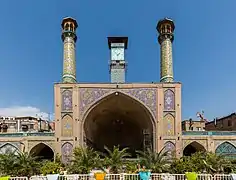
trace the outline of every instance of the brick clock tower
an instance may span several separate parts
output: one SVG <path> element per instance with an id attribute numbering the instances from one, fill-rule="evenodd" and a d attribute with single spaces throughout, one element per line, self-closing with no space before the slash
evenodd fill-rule
<path id="1" fill-rule="evenodd" d="M 146 143 L 155 151 L 160 151 L 163 147 L 171 149 L 176 151 L 178 157 L 181 155 L 182 142 L 181 129 L 181 83 L 174 82 L 173 71 L 172 44 L 174 36 L 174 24 L 172 20 L 168 19 L 164 19 L 158 22 L 157 27 L 159 34 L 158 40 L 161 47 L 161 73 L 160 82 L 156 83 L 126 83 L 126 70 L 125 51 L 128 45 L 128 37 L 108 37 L 108 43 L 111 54 L 110 59 L 110 78 L 111 82 L 105 83 L 95 83 L 91 84 L 85 83 L 77 83 L 76 78 L 75 44 L 77 39 L 76 30 L 78 25 L 75 19 L 69 17 L 62 20 L 62 39 L 64 47 L 63 68 L 62 83 L 55 84 L 54 88 L 56 128 L 55 135 L 55 144 L 56 152 L 62 155 L 62 160 L 65 162 L 69 160 L 73 151 L 76 146 L 83 146 L 102 147 L 107 144 L 121 144 L 124 146 L 132 146 L 132 148 L 143 149 L 141 145 Z M 122 125 L 128 125 L 122 130 Z M 145 130 L 148 130 L 148 134 L 144 134 Z M 127 139 L 127 132 L 131 135 Z M 134 126 L 137 130 L 131 131 Z M 102 140 L 96 137 L 104 137 Z M 119 137 L 119 141 L 117 138 L 111 139 L 113 137 Z M 117 127 L 113 126 L 117 123 Z M 136 74 L 141 76 L 143 74 Z"/>

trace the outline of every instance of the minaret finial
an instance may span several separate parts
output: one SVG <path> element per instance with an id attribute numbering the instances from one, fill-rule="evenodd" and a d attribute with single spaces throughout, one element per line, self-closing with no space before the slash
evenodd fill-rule
<path id="1" fill-rule="evenodd" d="M 75 53 L 75 49 L 76 45 L 75 44 L 77 40 L 76 31 L 76 27 L 77 29 L 78 25 L 75 19 L 68 17 L 67 17 L 62 20 L 62 25 L 61 23 L 62 29 L 62 40 L 64 44 L 64 48 L 63 67 L 63 73 L 62 82 L 65 83 L 76 83 L 76 66 Z"/>
<path id="2" fill-rule="evenodd" d="M 156 28 L 159 33 L 158 40 L 160 44 L 161 48 L 161 57 L 160 68 L 161 74 L 160 81 L 163 82 L 173 82 L 174 79 L 173 74 L 173 67 L 172 48 L 172 43 L 174 39 L 174 31 L 175 27 L 174 22 L 170 19 L 166 18 L 159 21 Z"/>

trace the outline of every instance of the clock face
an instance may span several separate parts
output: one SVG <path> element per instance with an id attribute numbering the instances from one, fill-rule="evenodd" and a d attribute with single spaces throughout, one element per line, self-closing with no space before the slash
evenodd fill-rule
<path id="1" fill-rule="evenodd" d="M 124 60 L 124 48 L 112 48 L 111 51 L 111 59 L 114 60 Z"/>

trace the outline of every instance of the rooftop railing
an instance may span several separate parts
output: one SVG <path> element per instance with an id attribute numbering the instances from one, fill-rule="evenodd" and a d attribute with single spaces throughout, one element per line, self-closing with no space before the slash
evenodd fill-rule
<path id="1" fill-rule="evenodd" d="M 201 135 L 210 136 L 232 136 L 236 135 L 236 131 L 184 131 L 183 130 L 182 135 L 193 136 L 203 136 Z"/>
<path id="2" fill-rule="evenodd" d="M 32 136 L 54 136 L 54 132 L 18 132 L 16 133 L 0 133 L 0 137 L 17 137 Z"/>
<path id="3" fill-rule="evenodd" d="M 183 130 L 182 135 L 187 136 L 234 136 L 236 135 L 236 131 L 184 131 Z M 14 137 L 37 136 L 54 136 L 55 133 L 53 132 L 19 132 L 15 133 L 0 133 L 0 137 Z"/>

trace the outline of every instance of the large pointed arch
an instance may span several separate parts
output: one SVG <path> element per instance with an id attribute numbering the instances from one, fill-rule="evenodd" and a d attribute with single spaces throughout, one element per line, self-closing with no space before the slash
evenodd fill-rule
<path id="1" fill-rule="evenodd" d="M 43 160 L 43 159 L 48 160 L 53 160 L 54 158 L 54 152 L 53 148 L 52 148 L 48 145 L 45 143 L 41 142 L 37 144 L 30 149 L 29 153 L 34 156 L 38 157 L 38 159 Z"/>
<path id="2" fill-rule="evenodd" d="M 0 148 L 0 154 L 12 153 L 17 154 L 21 151 L 14 145 L 10 143 L 7 143 L 3 144 Z"/>
<path id="3" fill-rule="evenodd" d="M 115 145 L 119 145 L 121 147 L 128 147 L 134 151 L 139 147 L 141 151 L 141 146 L 155 149 L 155 138 L 153 138 L 156 128 L 156 124 L 155 119 L 150 110 L 146 107 L 144 103 L 137 99 L 124 93 L 120 92 L 113 92 L 92 104 L 85 114 L 82 120 L 81 126 L 81 130 L 83 133 L 83 137 L 87 144 L 92 146 L 96 149 L 102 149 L 106 146 L 110 147 Z M 101 137 L 98 140 L 97 137 Z"/>
<path id="4" fill-rule="evenodd" d="M 204 146 L 198 142 L 196 141 L 194 141 L 190 143 L 184 148 L 183 153 L 184 156 L 190 156 L 195 153 L 197 152 L 201 152 L 201 151 L 205 152 L 206 150 Z"/>
<path id="5" fill-rule="evenodd" d="M 236 147 L 232 144 L 231 143 L 226 141 L 226 142 L 221 143 L 219 146 L 218 145 L 215 151 L 216 154 L 224 156 L 227 158 L 234 158 L 235 160 L 236 156 Z"/>
<path id="6" fill-rule="evenodd" d="M 86 110 L 82 117 L 82 126 L 87 117 L 90 112 L 97 106 L 101 103 L 105 101 L 111 97 L 115 95 L 115 96 L 120 95 L 124 96 L 134 101 L 143 107 L 147 113 L 150 117 L 150 118 L 152 121 L 153 126 L 157 127 L 156 126 L 155 115 L 146 104 L 134 96 L 130 96 L 130 95 L 122 91 L 116 90 L 118 91 L 113 91 L 108 93 L 92 103 Z"/>

